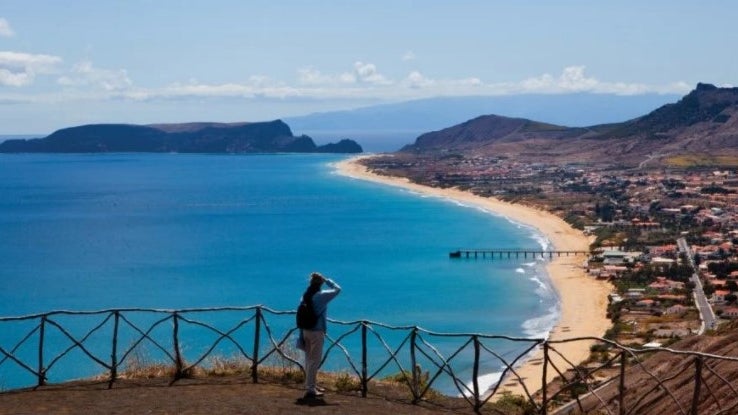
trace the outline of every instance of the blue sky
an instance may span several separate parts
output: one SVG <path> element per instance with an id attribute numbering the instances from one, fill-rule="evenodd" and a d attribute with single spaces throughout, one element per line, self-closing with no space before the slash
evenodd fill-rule
<path id="1" fill-rule="evenodd" d="M 389 0 L 359 1 L 171 1 L 167 0 L 73 1 L 0 0 L 0 134 L 46 133 L 71 125 L 102 122 L 254 121 L 437 96 L 583 92 L 621 94 L 686 93 L 699 81 L 728 86 L 738 84 L 738 29 L 738 1 L 720 1 L 432 1 Z"/>

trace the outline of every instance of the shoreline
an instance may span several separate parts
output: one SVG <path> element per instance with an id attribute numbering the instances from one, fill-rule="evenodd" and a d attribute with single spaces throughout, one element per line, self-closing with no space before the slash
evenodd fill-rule
<path id="1" fill-rule="evenodd" d="M 606 314 L 608 302 L 607 295 L 612 289 L 610 284 L 587 276 L 582 264 L 584 260 L 577 256 L 553 257 L 545 266 L 548 277 L 558 296 L 560 314 L 559 319 L 548 334 L 548 340 L 553 341 L 583 337 L 601 337 L 612 325 Z M 539 209 L 479 196 L 453 188 L 442 189 L 411 183 L 408 179 L 377 175 L 356 161 L 372 156 L 364 155 L 350 158 L 335 163 L 336 172 L 344 176 L 402 188 L 427 195 L 451 199 L 476 206 L 534 228 L 548 239 L 553 247 L 560 250 L 588 250 L 590 241 L 582 232 L 575 229 L 559 217 Z M 538 347 L 515 371 L 531 394 L 541 389 L 543 352 Z M 579 364 L 588 358 L 593 341 L 554 343 L 550 346 L 572 363 Z M 505 391 L 526 396 L 525 390 L 514 376 L 508 375 L 496 393 Z M 548 355 L 557 368 L 570 367 L 556 352 Z M 556 371 L 549 368 L 546 381 L 550 382 L 556 376 Z"/>

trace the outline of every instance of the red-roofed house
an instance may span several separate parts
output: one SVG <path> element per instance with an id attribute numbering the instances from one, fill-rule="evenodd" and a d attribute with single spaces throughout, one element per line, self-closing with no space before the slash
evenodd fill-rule
<path id="1" fill-rule="evenodd" d="M 657 277 L 657 281 L 650 283 L 648 287 L 661 293 L 665 293 L 675 289 L 681 289 L 684 287 L 684 283 L 675 281 L 671 281 L 664 277 Z"/>
<path id="2" fill-rule="evenodd" d="M 725 300 L 725 296 L 729 295 L 731 292 L 727 290 L 716 290 L 713 294 L 709 301 L 711 301 L 715 303 L 720 302 L 724 302 Z"/>

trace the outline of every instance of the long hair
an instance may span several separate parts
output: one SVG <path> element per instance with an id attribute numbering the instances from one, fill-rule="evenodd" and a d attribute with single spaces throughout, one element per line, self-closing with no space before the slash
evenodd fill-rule
<path id="1" fill-rule="evenodd" d="M 313 295 L 320 291 L 322 283 L 311 283 L 306 290 L 303 295 L 303 301 L 307 302 L 312 299 Z"/>

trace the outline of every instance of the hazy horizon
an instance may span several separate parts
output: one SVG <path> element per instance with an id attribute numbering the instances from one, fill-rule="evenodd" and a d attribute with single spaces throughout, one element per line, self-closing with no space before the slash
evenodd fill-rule
<path id="1" fill-rule="evenodd" d="M 417 3 L 405 0 L 389 2 L 284 2 L 250 1 L 188 2 L 187 8 L 171 1 L 149 2 L 141 0 L 114 3 L 84 0 L 71 3 L 35 0 L 5 4 L 0 14 L 0 120 L 4 134 L 39 134 L 74 125 L 97 123 L 169 123 L 204 120 L 217 122 L 260 121 L 435 97 L 555 95 L 574 93 L 608 94 L 613 96 L 684 95 L 700 81 L 722 86 L 737 84 L 738 63 L 729 52 L 738 41 L 738 32 L 731 29 L 738 4 L 724 0 L 702 4 L 669 1 L 601 3 L 570 1 L 531 4 L 475 1 Z"/>

